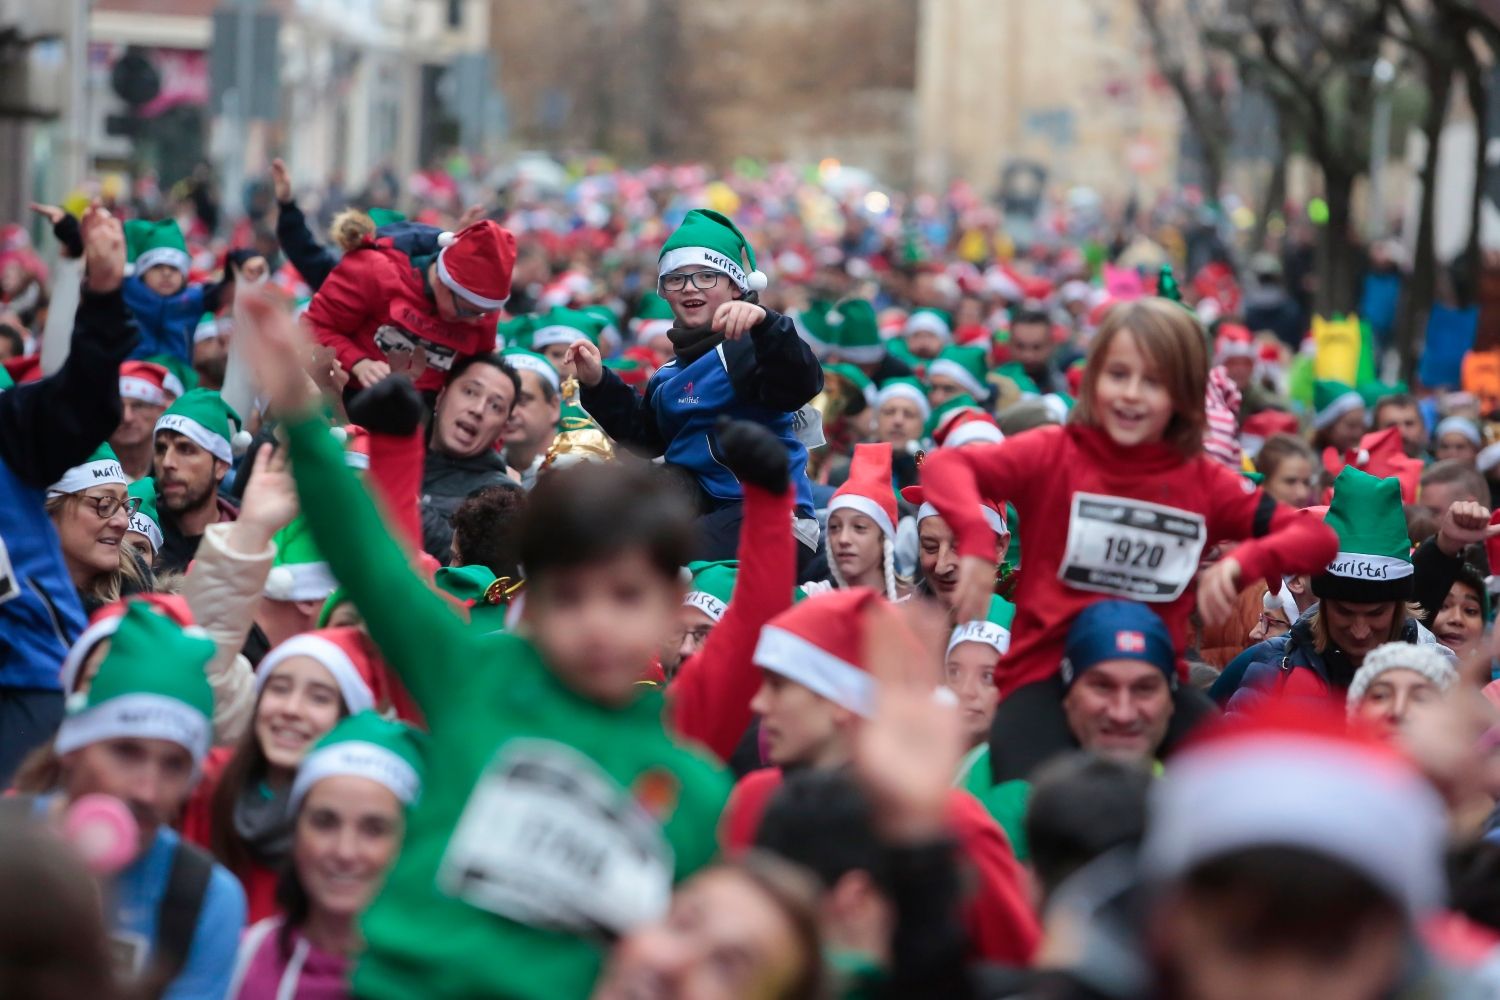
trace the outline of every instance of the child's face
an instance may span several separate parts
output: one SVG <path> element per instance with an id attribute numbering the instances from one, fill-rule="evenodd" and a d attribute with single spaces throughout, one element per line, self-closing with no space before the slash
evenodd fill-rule
<path id="1" fill-rule="evenodd" d="M 1171 419 L 1173 408 L 1169 392 L 1149 358 L 1142 352 L 1134 335 L 1127 330 L 1121 330 L 1111 341 L 1101 363 L 1101 368 L 1094 386 L 1094 409 L 1099 424 L 1116 444 L 1125 447 L 1160 441 Z"/>
<path id="2" fill-rule="evenodd" d="M 170 265 L 158 264 L 147 269 L 141 278 L 147 287 L 158 294 L 164 296 L 174 295 L 181 291 L 185 284 L 185 280 L 180 271 Z"/>
<path id="3" fill-rule="evenodd" d="M 679 290 L 668 287 L 673 282 L 663 281 L 659 290 L 672 310 L 676 326 L 687 329 L 699 329 L 709 326 L 720 306 L 738 297 L 738 288 L 727 274 L 698 266 L 684 266 L 671 274 L 685 274 L 691 272 L 700 272 L 707 276 L 697 279 L 704 282 L 712 275 L 714 282 L 711 288 L 699 288 L 691 278 Z"/>
<path id="4" fill-rule="evenodd" d="M 680 582 L 662 576 L 649 562 L 644 550 L 638 548 L 577 567 L 550 569 L 541 578 L 529 579 L 523 617 L 536 644 L 562 683 L 581 696 L 604 705 L 621 705 L 631 700 L 637 692 L 637 683 L 660 648 L 661 637 L 671 629 L 684 596 Z"/>

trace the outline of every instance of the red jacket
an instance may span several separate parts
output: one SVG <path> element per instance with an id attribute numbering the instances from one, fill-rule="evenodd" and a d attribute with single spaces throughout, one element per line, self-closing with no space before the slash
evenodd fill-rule
<path id="1" fill-rule="evenodd" d="M 960 554 L 993 558 L 995 536 L 978 511 L 980 497 L 1013 503 L 1018 514 L 1023 563 L 1013 601 L 1017 607 L 1010 650 L 1002 659 L 997 683 L 1002 695 L 1053 675 L 1059 668 L 1068 627 L 1079 611 L 1093 601 L 1131 595 L 1087 590 L 1061 580 L 1077 494 L 1105 495 L 1104 507 L 1126 512 L 1123 529 L 1108 525 L 1101 514 L 1080 521 L 1080 550 L 1090 554 L 1069 562 L 1075 580 L 1111 555 L 1132 575 L 1173 564 L 1171 550 L 1186 552 L 1185 587 L 1177 597 L 1150 603 L 1166 623 L 1180 656 L 1187 644 L 1189 616 L 1194 607 L 1193 553 L 1164 533 L 1135 531 L 1129 527 L 1133 516 L 1149 520 L 1165 514 L 1174 527 L 1197 523 L 1202 553 L 1223 542 L 1245 540 L 1234 550 L 1243 586 L 1270 575 L 1318 573 L 1337 555 L 1337 534 L 1315 516 L 1279 504 L 1245 478 L 1202 455 L 1186 460 L 1165 442 L 1120 448 L 1099 428 L 1071 425 L 1039 428 L 995 444 L 937 450 L 920 470 L 924 492 L 958 536 Z M 1153 540 L 1165 540 L 1166 560 Z M 1180 676 L 1187 678 L 1186 662 L 1179 658 Z M 1133 508 L 1119 499 L 1144 502 Z"/>
<path id="2" fill-rule="evenodd" d="M 762 625 L 791 606 L 796 567 L 795 542 L 791 531 L 794 490 L 776 496 L 744 483 L 744 511 L 739 544 L 739 565 L 733 594 L 721 621 L 712 629 L 699 652 L 682 663 L 668 691 L 671 727 L 681 736 L 698 741 L 723 761 L 727 761 L 753 720 L 750 704 L 760 684 L 760 672 L 752 660 Z"/>
<path id="3" fill-rule="evenodd" d="M 195 787 L 185 807 L 181 822 L 181 833 L 184 838 L 207 851 L 211 851 L 211 827 L 213 797 L 223 772 L 233 754 L 233 748 L 217 747 L 210 751 L 204 761 L 202 778 Z M 275 896 L 279 875 L 273 868 L 250 861 L 242 870 L 232 870 L 244 889 L 247 905 L 247 926 L 279 912 Z"/>
<path id="4" fill-rule="evenodd" d="M 427 292 L 425 278 L 404 252 L 381 240 L 362 245 L 344 256 L 314 296 L 306 315 L 319 342 L 333 349 L 341 366 L 352 373 L 354 364 L 363 359 L 384 361 L 390 348 L 423 346 L 427 353 L 427 368 L 414 384 L 421 390 L 441 389 L 448 371 L 463 357 L 495 350 L 496 324 L 493 315 L 465 321 L 443 321 Z"/>
<path id="5" fill-rule="evenodd" d="M 954 788 L 950 793 L 948 812 L 951 831 L 975 877 L 968 882 L 974 887 L 963 914 L 975 957 L 1013 964 L 1029 965 L 1041 939 L 1041 927 L 1029 904 L 1024 871 L 1015 858 L 1005 834 L 979 802 L 967 793 Z M 750 847 L 768 802 L 783 779 L 780 769 L 768 768 L 747 774 L 735 787 L 721 817 L 720 840 L 726 853 L 737 854 Z"/>

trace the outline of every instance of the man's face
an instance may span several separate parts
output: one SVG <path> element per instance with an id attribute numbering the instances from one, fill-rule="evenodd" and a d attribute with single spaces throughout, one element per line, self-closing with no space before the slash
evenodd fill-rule
<path id="1" fill-rule="evenodd" d="M 1070 730 L 1083 748 L 1103 755 L 1133 761 L 1153 758 L 1165 735 L 1174 707 L 1168 682 L 1162 672 L 1153 665 L 1136 660 L 1122 659 L 1103 662 L 1083 671 L 1064 698 L 1063 705 Z"/>
<path id="2" fill-rule="evenodd" d="M 1050 327 L 1046 324 L 1031 322 L 1012 324 L 1009 341 L 1011 357 L 1028 373 L 1043 371 L 1050 360 L 1054 347 Z"/>
<path id="3" fill-rule="evenodd" d="M 637 685 L 672 627 L 684 598 L 681 585 L 660 575 L 642 549 L 631 549 L 608 558 L 574 567 L 553 569 L 540 579 L 528 579 L 523 615 L 535 642 L 563 684 L 588 699 L 608 705 L 624 704 L 633 698 Z"/>
<path id="4" fill-rule="evenodd" d="M 135 399 L 124 398 L 122 419 L 110 440 L 112 447 L 128 449 L 141 446 L 151 439 L 156 422 L 164 411 L 165 407 Z"/>
<path id="5" fill-rule="evenodd" d="M 163 430 L 155 436 L 155 476 L 160 506 L 174 513 L 203 509 L 214 502 L 214 493 L 230 466 L 176 431 Z"/>
<path id="6" fill-rule="evenodd" d="M 1352 603 L 1324 598 L 1320 603 L 1320 613 L 1323 617 L 1329 637 L 1334 646 L 1341 650 L 1357 665 L 1376 647 L 1387 641 L 1393 626 L 1393 620 L 1400 606 L 1397 602 L 1365 603 Z"/>
<path id="7" fill-rule="evenodd" d="M 897 397 L 888 400 L 882 405 L 877 414 L 877 441 L 891 443 L 896 450 L 903 450 L 908 443 L 921 435 L 923 423 L 921 412 L 916 403 L 909 399 Z"/>
<path id="8" fill-rule="evenodd" d="M 1376 419 L 1376 430 L 1383 430 L 1392 426 L 1398 427 L 1403 444 L 1403 448 L 1407 457 L 1419 457 L 1425 448 L 1427 433 L 1420 411 L 1416 405 L 1387 404 L 1381 407 Z"/>
<path id="9" fill-rule="evenodd" d="M 803 685 L 770 671 L 763 671 L 761 686 L 752 700 L 752 708 L 761 718 L 761 733 L 770 763 L 781 768 L 791 765 L 831 766 L 842 762 L 844 748 L 843 727 L 852 719 L 852 714 Z"/>
<path id="10" fill-rule="evenodd" d="M 1472 467 L 1475 465 L 1479 448 L 1474 442 L 1462 433 L 1450 432 L 1441 436 L 1435 444 L 1434 455 L 1439 460 L 1456 460 Z"/>
<path id="11" fill-rule="evenodd" d="M 116 797 L 130 809 L 140 829 L 140 846 L 142 850 L 151 843 L 159 826 L 170 823 L 185 802 L 194 783 L 194 767 L 191 753 L 178 743 L 159 739 L 116 738 L 89 744 L 62 757 L 62 785 L 70 802 L 94 793 Z"/>
<path id="12" fill-rule="evenodd" d="M 948 376 L 940 374 L 929 374 L 928 379 L 928 397 L 930 405 L 935 409 L 952 399 L 969 391 L 956 380 Z"/>
<path id="13" fill-rule="evenodd" d="M 684 605 L 677 612 L 675 623 L 663 643 L 659 659 L 665 671 L 670 678 L 684 662 L 699 651 L 717 622 L 698 608 Z"/>
<path id="14" fill-rule="evenodd" d="M 494 447 L 508 422 L 515 394 L 514 385 L 506 374 L 491 364 L 474 363 L 440 393 L 435 410 L 432 443 L 434 450 L 453 458 L 470 458 Z"/>
<path id="15" fill-rule="evenodd" d="M 560 399 L 536 372 L 521 368 L 518 372 L 522 388 L 516 399 L 504 428 L 504 440 L 507 445 L 516 444 L 535 449 L 547 444 L 555 433 L 560 414 Z M 550 403 L 546 395 L 550 393 Z"/>
<path id="16" fill-rule="evenodd" d="M 227 365 L 227 344 L 223 337 L 215 336 L 194 342 L 192 364 L 200 380 L 200 385 L 210 388 L 218 388 L 222 387 Z"/>
<path id="17" fill-rule="evenodd" d="M 920 521 L 918 526 L 919 544 L 919 562 L 923 576 L 928 582 L 935 596 L 946 606 L 951 607 L 958 582 L 960 565 L 954 533 L 940 516 L 928 516 Z"/>
<path id="18" fill-rule="evenodd" d="M 1417 505 L 1432 517 L 1440 520 L 1442 516 L 1455 502 L 1477 500 L 1474 494 L 1460 483 L 1454 482 L 1435 482 L 1421 485 L 1418 492 Z"/>
<path id="19" fill-rule="evenodd" d="M 938 356 L 945 344 L 943 338 L 937 333 L 931 330 L 919 329 L 906 334 L 904 338 L 908 350 L 916 357 L 926 359 L 932 359 Z"/>

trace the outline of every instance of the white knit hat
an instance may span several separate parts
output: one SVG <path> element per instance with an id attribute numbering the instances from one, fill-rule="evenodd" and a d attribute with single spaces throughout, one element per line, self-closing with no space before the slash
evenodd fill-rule
<path id="1" fill-rule="evenodd" d="M 1367 654 L 1362 665 L 1353 678 L 1347 693 L 1347 707 L 1351 713 L 1363 698 L 1371 684 L 1382 674 L 1392 669 L 1405 669 L 1418 673 L 1446 692 L 1458 678 L 1458 672 L 1446 647 L 1433 644 L 1416 644 L 1398 641 L 1384 643 Z"/>

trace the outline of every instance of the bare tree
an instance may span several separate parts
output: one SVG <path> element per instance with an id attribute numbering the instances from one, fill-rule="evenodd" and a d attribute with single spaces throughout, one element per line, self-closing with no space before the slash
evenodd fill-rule
<path id="1" fill-rule="evenodd" d="M 1207 10 L 1204 0 L 1178 0 L 1174 3 L 1157 0 L 1136 0 L 1136 6 L 1149 41 L 1156 66 L 1181 103 L 1186 122 L 1201 150 L 1206 191 L 1209 198 L 1217 200 L 1223 193 L 1233 133 L 1231 114 L 1233 71 L 1219 53 L 1207 50 L 1203 44 Z"/>

